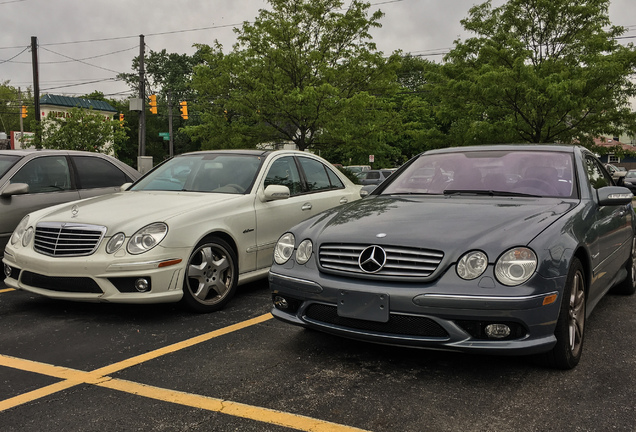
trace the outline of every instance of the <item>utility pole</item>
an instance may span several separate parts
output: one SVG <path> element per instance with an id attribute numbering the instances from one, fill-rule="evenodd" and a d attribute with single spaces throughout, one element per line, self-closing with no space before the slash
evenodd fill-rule
<path id="1" fill-rule="evenodd" d="M 144 65 L 145 49 L 144 35 L 140 35 L 140 43 L 139 66 L 139 97 L 142 104 L 139 119 L 139 149 L 138 156 L 145 156 L 145 141 L 146 137 L 145 124 L 145 73 Z"/>
<path id="2" fill-rule="evenodd" d="M 18 87 L 19 106 L 19 110 L 20 130 L 20 145 L 21 149 L 23 147 L 24 137 L 23 117 L 22 114 L 22 102 L 21 89 L 22 88 Z"/>
<path id="3" fill-rule="evenodd" d="M 34 142 L 37 148 L 40 148 L 42 144 L 41 127 L 40 99 L 39 80 L 38 51 L 37 53 L 37 37 L 33 36 L 31 38 L 32 59 L 34 98 L 34 117 L 36 122 Z"/>
<path id="4" fill-rule="evenodd" d="M 169 156 L 172 157 L 174 156 L 174 148 L 173 129 L 172 108 L 171 91 L 168 91 L 168 108 L 169 130 Z"/>
<path id="5" fill-rule="evenodd" d="M 37 37 L 33 36 L 31 38 L 32 64 L 33 71 L 34 91 L 34 110 L 35 120 L 39 123 L 41 119 L 40 106 L 39 74 L 38 58 L 37 51 Z"/>

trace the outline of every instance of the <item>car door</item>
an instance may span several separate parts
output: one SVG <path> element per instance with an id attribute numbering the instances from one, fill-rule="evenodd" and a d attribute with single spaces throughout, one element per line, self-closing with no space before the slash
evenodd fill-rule
<path id="1" fill-rule="evenodd" d="M 288 229 L 311 216 L 312 205 L 305 195 L 305 190 L 300 172 L 293 156 L 288 155 L 274 159 L 265 169 L 267 173 L 259 187 L 255 204 L 256 216 L 257 268 L 263 268 L 271 266 L 273 255 L 273 249 L 278 238 Z M 290 197 L 286 199 L 266 201 L 264 197 L 264 189 L 270 185 L 280 185 L 287 186 L 290 191 Z"/>
<path id="2" fill-rule="evenodd" d="M 275 159 L 266 168 L 267 172 L 257 194 L 255 206 L 257 222 L 257 268 L 271 267 L 273 256 L 273 249 L 279 237 L 287 230 L 293 226 L 324 210 L 346 203 L 350 200 L 352 191 L 347 190 L 342 182 L 334 172 L 326 165 L 316 159 L 302 156 L 284 155 Z M 286 199 L 265 201 L 263 190 L 270 185 L 284 185 L 290 189 L 290 197 Z"/>
<path id="3" fill-rule="evenodd" d="M 74 168 L 77 175 L 77 181 L 80 198 L 86 198 L 101 195 L 109 193 L 118 192 L 123 184 L 132 181 L 124 172 L 108 161 L 97 156 L 73 155 L 72 158 Z"/>
<path id="4" fill-rule="evenodd" d="M 299 156 L 298 159 L 307 186 L 307 204 L 311 206 L 310 213 L 313 215 L 348 202 L 352 199 L 351 194 L 339 178 L 330 167 L 315 159 L 309 157 Z"/>
<path id="5" fill-rule="evenodd" d="M 590 240 L 591 256 L 595 278 L 605 275 L 615 275 L 628 258 L 629 248 L 623 248 L 624 252 L 622 256 L 617 255 L 621 252 L 620 246 L 630 242 L 632 233 L 631 222 L 631 212 L 628 206 L 599 206 L 593 216 L 594 220 L 592 230 L 588 234 Z M 587 155 L 585 160 L 586 164 L 586 172 L 590 183 L 593 189 L 593 199 L 597 199 L 596 190 L 613 184 L 611 178 L 601 167 L 600 163 L 590 155 Z M 602 293 L 610 281 L 598 285 L 598 291 L 589 294 L 593 298 Z"/>
<path id="6" fill-rule="evenodd" d="M 2 219 L 0 236 L 4 239 L 10 236 L 13 230 L 25 215 L 36 210 L 62 203 L 79 199 L 79 194 L 73 183 L 67 158 L 63 155 L 56 155 L 52 156 L 39 156 L 29 160 L 17 171 L 13 175 L 9 180 L 10 184 L 25 183 L 30 187 L 28 193 L 3 197 L 0 201 Z"/>

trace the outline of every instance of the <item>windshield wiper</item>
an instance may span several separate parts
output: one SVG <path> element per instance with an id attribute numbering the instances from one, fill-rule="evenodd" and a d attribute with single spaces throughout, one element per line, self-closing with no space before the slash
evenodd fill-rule
<path id="1" fill-rule="evenodd" d="M 465 195 L 488 196 L 494 196 L 517 197 L 542 197 L 541 195 L 537 195 L 524 193 L 504 191 L 488 190 L 466 190 L 452 189 L 448 189 L 444 191 L 444 195 Z"/>

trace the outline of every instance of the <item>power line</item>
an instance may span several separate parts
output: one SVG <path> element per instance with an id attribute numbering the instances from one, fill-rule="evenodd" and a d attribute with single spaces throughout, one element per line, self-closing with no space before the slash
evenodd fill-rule
<path id="1" fill-rule="evenodd" d="M 118 74 L 122 73 L 121 72 L 106 68 L 94 65 L 86 62 L 82 60 L 76 59 L 73 58 L 60 53 L 58 53 L 49 49 L 45 48 L 40 45 L 40 48 L 44 50 L 72 60 L 89 66 L 104 70 Z"/>
<path id="2" fill-rule="evenodd" d="M 0 64 L 9 62 L 23 53 L 28 50 L 29 47 L 25 47 L 21 52 L 10 58 L 6 60 L 0 60 Z"/>
<path id="3" fill-rule="evenodd" d="M 139 48 L 135 46 L 130 48 L 120 50 L 98 55 L 93 56 L 80 59 L 71 59 L 67 61 L 60 61 L 54 62 L 56 61 L 44 62 L 40 61 L 39 64 L 61 64 L 75 62 L 82 62 L 82 61 L 94 59 L 124 52 L 128 51 Z M 17 64 L 31 64 L 31 62 L 11 62 Z M 47 51 L 51 52 L 55 54 L 61 55 L 63 54 L 56 53 L 50 50 L 44 49 Z"/>

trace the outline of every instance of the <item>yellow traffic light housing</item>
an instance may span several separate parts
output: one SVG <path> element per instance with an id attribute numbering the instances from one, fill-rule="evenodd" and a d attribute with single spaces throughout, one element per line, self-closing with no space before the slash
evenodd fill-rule
<path id="1" fill-rule="evenodd" d="M 21 108 L 21 116 L 22 118 L 26 118 L 28 116 L 27 111 L 28 113 L 27 107 L 24 105 L 22 105 Z"/>
<path id="2" fill-rule="evenodd" d="M 120 112 L 119 117 L 120 126 L 123 127 L 124 119 L 124 115 L 125 114 L 121 113 Z"/>
<path id="3" fill-rule="evenodd" d="M 188 114 L 187 101 L 181 101 L 180 104 L 181 117 L 184 119 L 188 119 Z"/>
<path id="4" fill-rule="evenodd" d="M 153 94 L 149 96 L 150 102 L 150 112 L 153 114 L 157 114 L 157 105 L 156 96 L 157 95 Z"/>

